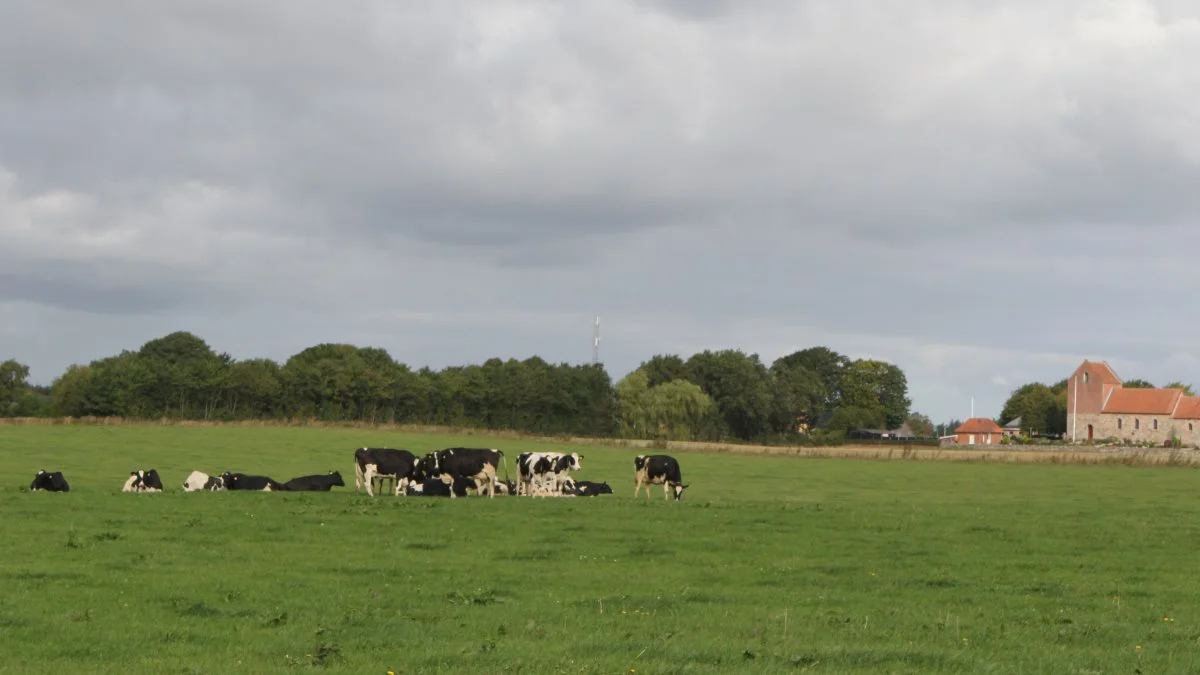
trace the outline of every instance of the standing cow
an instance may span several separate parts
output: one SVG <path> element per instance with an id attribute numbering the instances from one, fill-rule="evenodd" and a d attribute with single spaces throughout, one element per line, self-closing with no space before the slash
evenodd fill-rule
<path id="1" fill-rule="evenodd" d="M 440 450 L 426 455 L 420 460 L 418 470 L 425 479 L 432 479 L 447 474 L 452 478 L 462 478 L 475 481 L 476 489 L 481 493 L 486 490 L 490 499 L 494 497 L 496 490 L 497 468 L 503 460 L 503 452 L 496 449 L 470 448 L 457 447 Z M 505 464 L 505 472 L 507 478 L 507 468 Z"/>
<path id="2" fill-rule="evenodd" d="M 662 484 L 664 488 L 664 498 L 669 500 L 673 491 L 675 501 L 680 501 L 684 490 L 689 486 L 682 484 L 681 474 L 678 462 L 672 457 L 667 455 L 640 455 L 635 458 L 635 490 L 634 497 L 637 497 L 644 484 L 649 499 L 650 485 L 655 484 Z"/>
<path id="3" fill-rule="evenodd" d="M 418 474 L 418 459 L 411 451 L 401 449 L 379 448 L 364 448 L 355 450 L 356 493 L 365 486 L 368 495 L 374 496 L 374 486 L 377 479 L 381 492 L 385 479 L 392 478 L 395 495 L 406 494 L 405 489 L 408 483 L 419 482 L 425 477 Z"/>
<path id="4" fill-rule="evenodd" d="M 517 493 L 529 496 L 542 496 L 562 494 L 565 481 L 569 480 L 570 472 L 580 470 L 582 457 L 578 453 L 544 452 L 526 452 L 520 454 L 517 459 L 518 474 Z"/>

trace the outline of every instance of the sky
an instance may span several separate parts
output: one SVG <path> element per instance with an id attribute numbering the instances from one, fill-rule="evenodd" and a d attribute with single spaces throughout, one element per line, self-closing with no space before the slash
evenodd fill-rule
<path id="1" fill-rule="evenodd" d="M 108 356 L 176 330 L 189 330 L 236 358 L 286 358 L 322 341 L 378 346 L 413 367 L 478 363 L 493 357 L 589 363 L 594 316 L 601 316 L 601 358 L 615 381 L 655 354 L 734 348 L 771 360 L 819 344 L 851 356 L 888 360 L 906 371 L 913 407 L 936 420 L 998 414 L 1010 391 L 1024 382 L 1065 379 L 1083 358 L 1107 360 L 1121 377 L 1199 383 L 1200 230 L 1200 5 L 1190 0 L 791 0 L 576 0 L 242 1 L 9 0 L 0 23 L 0 356 L 29 364 L 33 383 L 48 384 L 69 365 Z"/>

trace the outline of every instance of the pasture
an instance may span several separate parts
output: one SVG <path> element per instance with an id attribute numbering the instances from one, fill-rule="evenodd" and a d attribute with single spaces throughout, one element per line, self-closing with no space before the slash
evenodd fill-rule
<path id="1" fill-rule="evenodd" d="M 584 454 L 582 479 L 609 481 L 616 494 L 587 499 L 369 497 L 354 494 L 352 453 L 363 444 L 429 450 L 455 445 L 503 448 L 511 474 L 517 452 L 553 448 L 545 443 L 336 429 L 136 426 L 0 426 L 0 673 L 356 673 L 1191 673 L 1200 667 L 1200 593 L 1196 578 L 1200 473 L 1190 468 L 846 460 L 676 452 L 689 488 L 682 503 L 665 502 L 660 485 L 633 501 L 632 449 L 570 446 Z M 279 480 L 338 468 L 349 485 L 330 493 L 183 493 L 178 486 L 192 469 L 267 474 Z M 119 489 L 130 469 L 157 467 L 169 491 L 162 494 L 122 494 Z M 64 494 L 23 492 L 37 469 L 63 470 L 73 490 Z"/>

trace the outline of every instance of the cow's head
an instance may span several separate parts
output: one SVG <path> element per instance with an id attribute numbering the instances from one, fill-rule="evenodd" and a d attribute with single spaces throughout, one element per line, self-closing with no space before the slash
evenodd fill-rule
<path id="1" fill-rule="evenodd" d="M 417 470 L 422 479 L 431 478 L 440 473 L 438 457 L 435 453 L 428 453 L 419 460 L 417 464 Z"/>
<path id="2" fill-rule="evenodd" d="M 331 477 L 331 485 L 338 486 L 344 486 L 345 484 L 341 476 L 339 471 L 334 470 L 329 472 L 329 476 Z"/>
<path id="3" fill-rule="evenodd" d="M 681 500 L 683 492 L 689 485 L 677 484 L 673 484 L 674 499 L 677 501 Z"/>

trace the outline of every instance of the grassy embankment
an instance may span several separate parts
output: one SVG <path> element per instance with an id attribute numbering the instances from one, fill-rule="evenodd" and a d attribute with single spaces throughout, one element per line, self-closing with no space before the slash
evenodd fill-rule
<path id="1" fill-rule="evenodd" d="M 1184 468 L 857 461 L 698 453 L 678 454 L 690 488 L 682 504 L 631 499 L 631 448 L 584 447 L 584 478 L 611 481 L 617 494 L 588 500 L 366 498 L 353 495 L 352 450 L 364 443 L 425 450 L 459 444 L 503 447 L 511 460 L 520 450 L 547 447 L 541 442 L 344 429 L 136 426 L 0 426 L 0 672 L 176 673 L 291 672 L 317 667 L 332 673 L 505 672 L 542 673 L 912 672 L 963 673 L 1190 672 L 1200 666 L 1200 595 L 1192 578 L 1199 548 L 1195 470 Z M 183 494 L 176 488 L 189 470 L 262 472 L 280 479 L 339 468 L 351 486 L 331 494 Z M 156 466 L 172 491 L 158 496 L 119 493 L 130 468 Z M 70 494 L 22 493 L 37 468 L 62 469 L 73 484 Z"/>

